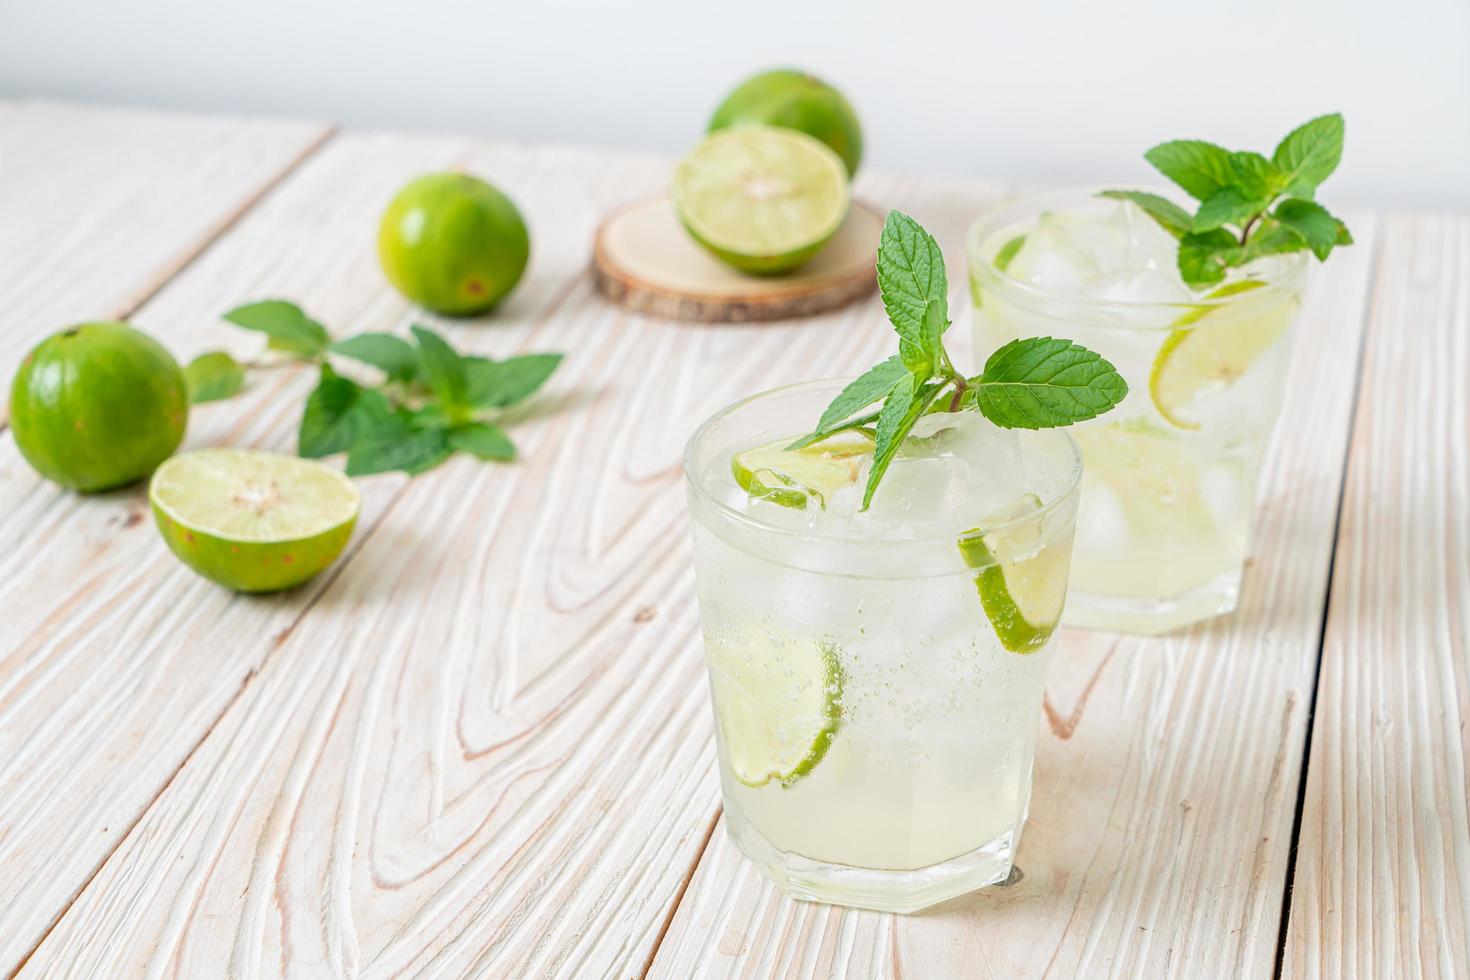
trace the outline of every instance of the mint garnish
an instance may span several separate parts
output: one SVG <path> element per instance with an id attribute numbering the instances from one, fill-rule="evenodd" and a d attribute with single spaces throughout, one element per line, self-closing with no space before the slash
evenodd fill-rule
<path id="1" fill-rule="evenodd" d="M 1178 267 L 1184 282 L 1197 289 L 1221 283 L 1228 271 L 1268 255 L 1308 250 L 1324 261 L 1335 246 L 1353 244 L 1346 226 L 1313 200 L 1318 187 L 1337 168 L 1343 149 L 1344 121 L 1339 113 L 1312 119 L 1284 137 L 1270 159 L 1256 152 L 1232 152 L 1212 143 L 1196 140 L 1172 141 L 1155 146 L 1144 155 L 1148 162 L 1200 203 L 1194 215 L 1161 196 L 1138 191 L 1106 190 L 1101 196 L 1134 202 L 1179 241 Z"/>
<path id="2" fill-rule="evenodd" d="M 285 355 L 285 360 L 245 366 L 261 368 L 295 364 L 317 364 L 321 375 L 304 408 L 298 432 L 298 454 L 313 459 L 346 451 L 348 474 L 361 475 L 399 469 L 414 475 L 432 468 L 458 451 L 487 460 L 509 461 L 516 455 L 512 441 L 495 423 L 497 413 L 528 398 L 545 382 L 560 362 L 561 354 L 526 354 L 500 361 L 458 353 L 439 333 L 417 324 L 411 328 L 413 340 L 381 332 L 367 332 L 333 342 L 327 330 L 294 304 L 278 299 L 244 305 L 224 315 L 226 320 L 270 337 L 270 348 Z M 334 367 L 329 354 L 372 367 L 382 374 L 381 382 L 372 386 L 342 375 Z M 224 376 L 229 365 L 217 363 L 208 390 L 201 370 L 201 392 L 243 387 L 243 367 L 231 361 L 240 378 L 228 381 Z"/>
<path id="3" fill-rule="evenodd" d="M 996 425 L 1009 428 L 1043 428 L 1064 426 L 1100 415 L 1117 405 L 1127 393 L 1127 384 L 1108 361 L 1071 341 L 1040 337 L 1013 341 L 992 354 L 981 374 L 967 379 L 954 366 L 941 340 L 950 325 L 947 300 L 948 285 L 942 252 L 932 236 L 909 216 L 892 210 L 885 221 L 877 257 L 877 275 L 882 300 L 899 338 L 899 354 L 875 366 L 844 388 L 823 413 L 815 430 L 787 448 L 800 449 L 843 429 L 876 426 L 874 456 L 864 493 L 863 509 L 867 508 L 889 464 L 919 418 L 933 411 L 977 410 Z"/>

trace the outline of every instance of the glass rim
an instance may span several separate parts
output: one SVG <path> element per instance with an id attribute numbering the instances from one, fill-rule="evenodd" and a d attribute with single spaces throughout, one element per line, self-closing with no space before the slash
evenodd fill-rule
<path id="1" fill-rule="evenodd" d="M 831 387 L 837 390 L 854 380 L 854 376 L 822 378 L 766 389 L 744 397 L 716 411 L 695 429 L 687 441 L 682 456 L 682 467 L 686 481 L 703 502 L 734 523 L 762 534 L 810 542 L 826 542 L 848 547 L 925 548 L 942 543 L 950 547 L 966 533 L 935 534 L 910 538 L 859 538 L 788 528 L 764 521 L 719 499 L 696 473 L 694 458 L 697 449 L 712 428 L 755 401 L 804 389 Z M 1042 500 L 1040 509 L 985 528 L 985 534 L 1002 534 L 1029 524 L 1043 524 L 1048 517 L 1079 492 L 1083 473 L 1083 460 L 1080 446 L 1065 426 L 1046 429 L 1022 430 L 1062 438 L 1071 459 L 1071 467 L 1063 487 L 1048 495 L 1035 494 Z"/>
<path id="2" fill-rule="evenodd" d="M 1177 310 L 1180 314 L 1227 308 L 1244 308 L 1279 301 L 1282 296 L 1300 292 L 1308 265 L 1305 253 L 1282 254 L 1280 274 L 1263 279 L 1264 287 L 1213 298 L 1204 296 L 1181 302 L 1133 301 L 1127 300 L 1095 301 L 1059 293 L 1013 278 L 1000 271 L 980 251 L 994 232 L 1019 219 L 1053 209 L 1047 206 L 1084 199 L 1097 200 L 1100 192 L 1111 188 L 1099 186 L 1076 186 L 1034 194 L 1025 194 L 1007 199 L 986 210 L 971 223 L 966 234 L 966 258 L 971 274 L 980 276 L 985 286 L 1040 312 L 1061 312 L 1063 308 L 1114 312 L 1124 319 L 1141 311 Z M 1123 322 L 1118 324 L 1097 323 L 1088 325 L 1105 329 L 1168 330 L 1172 327 L 1136 326 Z M 1174 195 L 1155 185 L 1142 188 L 1173 201 Z"/>

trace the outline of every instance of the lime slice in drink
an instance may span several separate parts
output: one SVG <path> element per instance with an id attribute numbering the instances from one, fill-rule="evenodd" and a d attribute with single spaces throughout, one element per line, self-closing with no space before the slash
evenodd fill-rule
<path id="1" fill-rule="evenodd" d="M 979 570 L 976 583 L 983 608 L 1004 648 L 1015 653 L 1030 654 L 1044 647 L 1060 620 L 1067 592 L 1070 548 L 1060 541 L 1044 542 L 1041 521 L 1032 521 L 1013 528 L 1001 527 L 991 532 L 978 528 L 961 537 L 958 545 L 966 564 Z M 1039 511 L 1042 502 L 1030 493 L 1013 512 L 1002 516 L 1001 521 L 1014 520 Z"/>
<path id="2" fill-rule="evenodd" d="M 682 223 L 699 244 L 733 267 L 753 274 L 777 274 L 794 268 L 815 255 L 842 224 L 849 206 L 849 182 L 843 161 L 823 143 L 801 132 L 766 126 L 743 126 L 711 134 L 676 166 L 672 184 L 672 202 Z"/>
<path id="3" fill-rule="evenodd" d="M 774 781 L 787 788 L 809 773 L 826 754 L 838 730 L 841 718 L 841 699 L 845 677 L 836 648 L 830 644 L 800 639 L 784 639 L 747 632 L 711 644 L 709 651 L 713 698 L 731 772 L 743 784 L 756 788 Z"/>
<path id="4" fill-rule="evenodd" d="M 732 460 L 732 473 L 737 484 L 751 496 L 794 509 L 804 509 L 814 500 L 822 510 L 836 490 L 855 484 L 860 478 L 864 462 L 872 456 L 874 439 L 862 430 L 845 430 L 799 450 L 788 450 L 785 441 L 735 454 Z"/>
<path id="5" fill-rule="evenodd" d="M 1263 352 L 1272 347 L 1288 328 L 1294 311 L 1293 303 L 1285 302 L 1263 309 L 1257 316 L 1204 306 L 1182 315 L 1156 354 L 1149 377 L 1150 396 L 1158 412 L 1174 427 L 1197 430 L 1201 425 L 1193 410 L 1199 396 L 1227 388 L 1245 374 Z M 1264 284 L 1251 279 L 1220 287 L 1205 298 L 1216 299 L 1257 288 Z"/>
<path id="6" fill-rule="evenodd" d="M 161 534 L 172 551 L 200 575 L 240 592 L 271 592 L 297 586 L 327 567 L 340 555 L 350 537 L 360 509 L 360 497 L 352 481 L 338 471 L 315 461 L 254 450 L 213 448 L 172 457 L 156 470 L 149 487 L 150 502 Z"/>

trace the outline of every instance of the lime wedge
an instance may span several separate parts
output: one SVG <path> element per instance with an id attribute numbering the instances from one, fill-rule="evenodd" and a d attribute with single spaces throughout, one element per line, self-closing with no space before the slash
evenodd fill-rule
<path id="1" fill-rule="evenodd" d="M 800 450 L 788 450 L 785 441 L 735 454 L 732 460 L 732 473 L 737 484 L 753 498 L 762 499 L 793 509 L 805 509 L 813 499 L 821 509 L 825 509 L 832 494 L 841 488 L 853 485 L 859 480 L 864 462 L 872 455 L 874 445 L 873 438 L 862 430 L 845 430 Z"/>
<path id="2" fill-rule="evenodd" d="M 764 126 L 745 126 L 716 132 L 700 143 L 675 169 L 671 190 L 674 207 L 683 225 L 702 246 L 733 267 L 754 274 L 777 274 L 794 268 L 815 255 L 842 224 L 849 206 L 848 176 L 842 160 L 823 143 L 798 131 Z"/>
<path id="3" fill-rule="evenodd" d="M 827 643 L 744 633 L 732 641 L 711 643 L 709 654 L 713 700 L 726 750 L 728 764 L 736 780 L 755 788 L 774 781 L 787 788 L 809 773 L 826 754 L 840 726 L 842 693 L 845 677 L 836 647 Z"/>
<path id="4" fill-rule="evenodd" d="M 1157 410 L 1169 424 L 1185 429 L 1198 429 L 1200 424 L 1193 407 L 1199 396 L 1227 388 L 1245 374 L 1263 352 L 1272 347 L 1288 328 L 1294 311 L 1292 303 L 1284 302 L 1252 316 L 1202 306 L 1181 316 L 1155 356 L 1149 378 L 1149 393 Z M 1220 287 L 1205 298 L 1214 299 L 1243 292 L 1265 285 L 1251 279 Z"/>
<path id="5" fill-rule="evenodd" d="M 154 472 L 148 493 L 158 528 L 170 549 L 196 572 L 224 586 L 242 592 L 271 592 L 299 585 L 332 563 L 344 549 L 359 513 L 360 497 L 352 481 L 338 471 L 315 461 L 261 451 L 219 448 L 198 450 L 170 458 Z"/>
<path id="6" fill-rule="evenodd" d="M 1017 654 L 1030 654 L 1044 647 L 1058 625 L 1066 599 L 1070 550 L 1059 542 L 1045 543 L 1042 538 L 1043 530 L 1040 521 L 988 532 L 979 527 L 960 538 L 959 549 L 968 566 L 979 570 L 976 583 L 982 606 L 1004 648 Z M 1042 506 L 1039 498 L 1032 493 L 1011 513 L 1000 519 L 1007 522 L 1037 511 Z"/>

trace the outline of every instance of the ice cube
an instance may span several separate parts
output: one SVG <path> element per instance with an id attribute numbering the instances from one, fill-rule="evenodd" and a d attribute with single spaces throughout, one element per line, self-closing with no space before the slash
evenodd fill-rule
<path id="1" fill-rule="evenodd" d="M 1018 433 L 995 426 L 977 412 L 937 413 L 921 419 L 886 473 L 867 514 L 869 520 L 904 526 L 917 534 L 950 534 L 965 531 L 995 514 L 1013 508 L 1024 497 L 1025 477 Z"/>
<path id="2" fill-rule="evenodd" d="M 1058 295 L 1074 295 L 1089 281 L 1098 275 L 1098 269 L 1090 254 L 1061 228 L 1043 216 L 1036 229 L 1026 236 L 1025 243 L 1007 268 L 1007 275 Z"/>
<path id="3" fill-rule="evenodd" d="M 1153 269 L 1144 268 L 1119 270 L 1100 276 L 1086 285 L 1085 294 L 1088 299 L 1105 302 L 1176 304 L 1187 304 L 1194 300 L 1193 294 L 1175 276 Z"/>
<path id="4" fill-rule="evenodd" d="M 1125 269 L 1135 270 L 1151 269 L 1165 274 L 1182 288 L 1183 284 L 1177 270 L 1177 241 L 1138 206 L 1130 202 L 1121 202 L 1106 220 L 1128 243 L 1126 254 L 1120 264 L 1103 270 L 1109 272 Z"/>
<path id="5" fill-rule="evenodd" d="M 885 474 L 873 498 L 867 513 L 869 520 L 894 525 L 904 525 L 912 529 L 944 528 L 948 525 L 947 517 L 965 505 L 970 468 L 962 460 L 940 457 L 896 457 Z"/>
<path id="6" fill-rule="evenodd" d="M 1118 218 L 1119 208 L 1079 213 L 1049 212 L 1042 215 L 1037 223 L 1068 242 L 1086 256 L 1096 276 L 1127 267 L 1133 240 L 1133 229 L 1126 217 Z"/>

